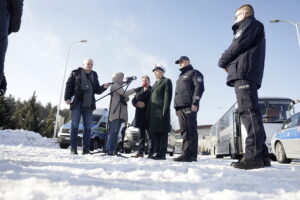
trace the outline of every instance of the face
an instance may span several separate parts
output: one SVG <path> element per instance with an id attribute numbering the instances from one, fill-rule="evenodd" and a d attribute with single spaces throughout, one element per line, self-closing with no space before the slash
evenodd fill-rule
<path id="1" fill-rule="evenodd" d="M 236 11 L 235 16 L 235 23 L 237 23 L 244 19 L 246 16 L 246 15 L 245 11 L 241 10 L 237 10 L 239 11 Z"/>
<path id="2" fill-rule="evenodd" d="M 187 60 L 182 60 L 179 64 L 180 68 L 183 68 L 189 65 L 191 63 Z"/>
<path id="3" fill-rule="evenodd" d="M 164 73 L 164 72 L 160 70 L 156 70 L 155 69 L 154 74 L 157 80 L 159 80 L 163 77 Z"/>
<path id="4" fill-rule="evenodd" d="M 87 73 L 90 73 L 92 71 L 93 67 L 93 61 L 91 60 L 89 60 L 84 63 L 84 68 Z"/>
<path id="5" fill-rule="evenodd" d="M 150 81 L 146 78 L 142 78 L 142 86 L 144 87 L 148 87 L 150 85 Z"/>

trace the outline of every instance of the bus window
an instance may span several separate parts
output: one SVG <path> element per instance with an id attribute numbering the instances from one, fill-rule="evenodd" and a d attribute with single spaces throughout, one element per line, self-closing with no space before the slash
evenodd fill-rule
<path id="1" fill-rule="evenodd" d="M 263 122 L 270 122 L 268 123 L 278 122 L 282 123 L 284 121 L 289 117 L 290 117 L 290 103 L 292 102 L 285 100 L 267 100 L 269 101 L 265 101 L 265 103 L 260 102 L 260 104 L 259 105 L 263 120 Z"/>

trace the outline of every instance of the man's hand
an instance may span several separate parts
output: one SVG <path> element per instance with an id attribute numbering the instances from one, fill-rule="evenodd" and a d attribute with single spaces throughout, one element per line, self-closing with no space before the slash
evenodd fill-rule
<path id="1" fill-rule="evenodd" d="M 111 83 L 106 83 L 102 86 L 105 88 L 107 88 L 111 86 Z"/>
<path id="2" fill-rule="evenodd" d="M 5 92 L 4 91 L 3 89 L 0 89 L 0 96 L 3 96 Z"/>
<path id="3" fill-rule="evenodd" d="M 65 103 L 69 105 L 70 103 L 71 105 L 71 100 L 66 100 Z"/>
<path id="4" fill-rule="evenodd" d="M 140 108 L 144 108 L 145 106 L 144 102 L 139 101 L 136 103 L 136 107 Z"/>
<path id="5" fill-rule="evenodd" d="M 191 111 L 194 112 L 196 112 L 198 109 L 198 107 L 194 105 L 191 106 Z"/>

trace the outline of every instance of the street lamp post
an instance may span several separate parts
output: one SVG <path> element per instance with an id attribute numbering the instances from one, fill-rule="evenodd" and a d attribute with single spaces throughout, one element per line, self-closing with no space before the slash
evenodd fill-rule
<path id="1" fill-rule="evenodd" d="M 297 35 L 299 46 L 300 48 L 300 37 L 299 28 L 300 22 L 293 22 L 285 20 L 273 19 L 269 21 L 272 23 L 276 23 L 283 22 L 289 23 L 295 26 L 296 27 Z"/>
<path id="2" fill-rule="evenodd" d="M 57 109 L 56 117 L 55 121 L 55 125 L 54 129 L 53 138 L 57 137 L 56 136 L 57 129 L 58 127 L 58 123 L 59 113 L 61 102 L 64 86 L 66 72 L 68 64 L 69 57 L 71 48 L 74 44 L 81 43 L 85 43 L 88 41 L 86 40 L 79 40 L 81 41 L 77 41 L 70 44 L 69 47 L 67 57 L 66 63 L 64 71 L 63 79 L 61 89 L 60 96 Z"/>

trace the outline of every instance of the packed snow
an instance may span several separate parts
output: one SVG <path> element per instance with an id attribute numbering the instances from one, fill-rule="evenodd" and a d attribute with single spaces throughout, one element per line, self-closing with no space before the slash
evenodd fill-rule
<path id="1" fill-rule="evenodd" d="M 272 161 L 272 167 L 268 168 L 245 171 L 230 167 L 231 159 L 215 159 L 210 156 L 198 156 L 198 162 L 186 163 L 180 163 L 172 161 L 172 157 L 168 157 L 166 161 L 157 161 L 144 158 L 129 158 L 100 156 L 102 154 L 86 155 L 70 155 L 70 149 L 60 149 L 55 139 L 42 138 L 38 133 L 21 130 L 1 130 L 0 135 L 0 199 L 71 199 L 103 199 L 107 200 L 114 199 L 130 200 L 137 199 L 157 199 L 161 200 L 178 199 L 237 200 L 264 200 L 268 199 L 277 200 L 281 199 L 291 200 L 300 199 L 300 162 L 293 162 L 289 164 L 279 164 Z M 124 155 L 130 157 L 132 153 Z"/>

